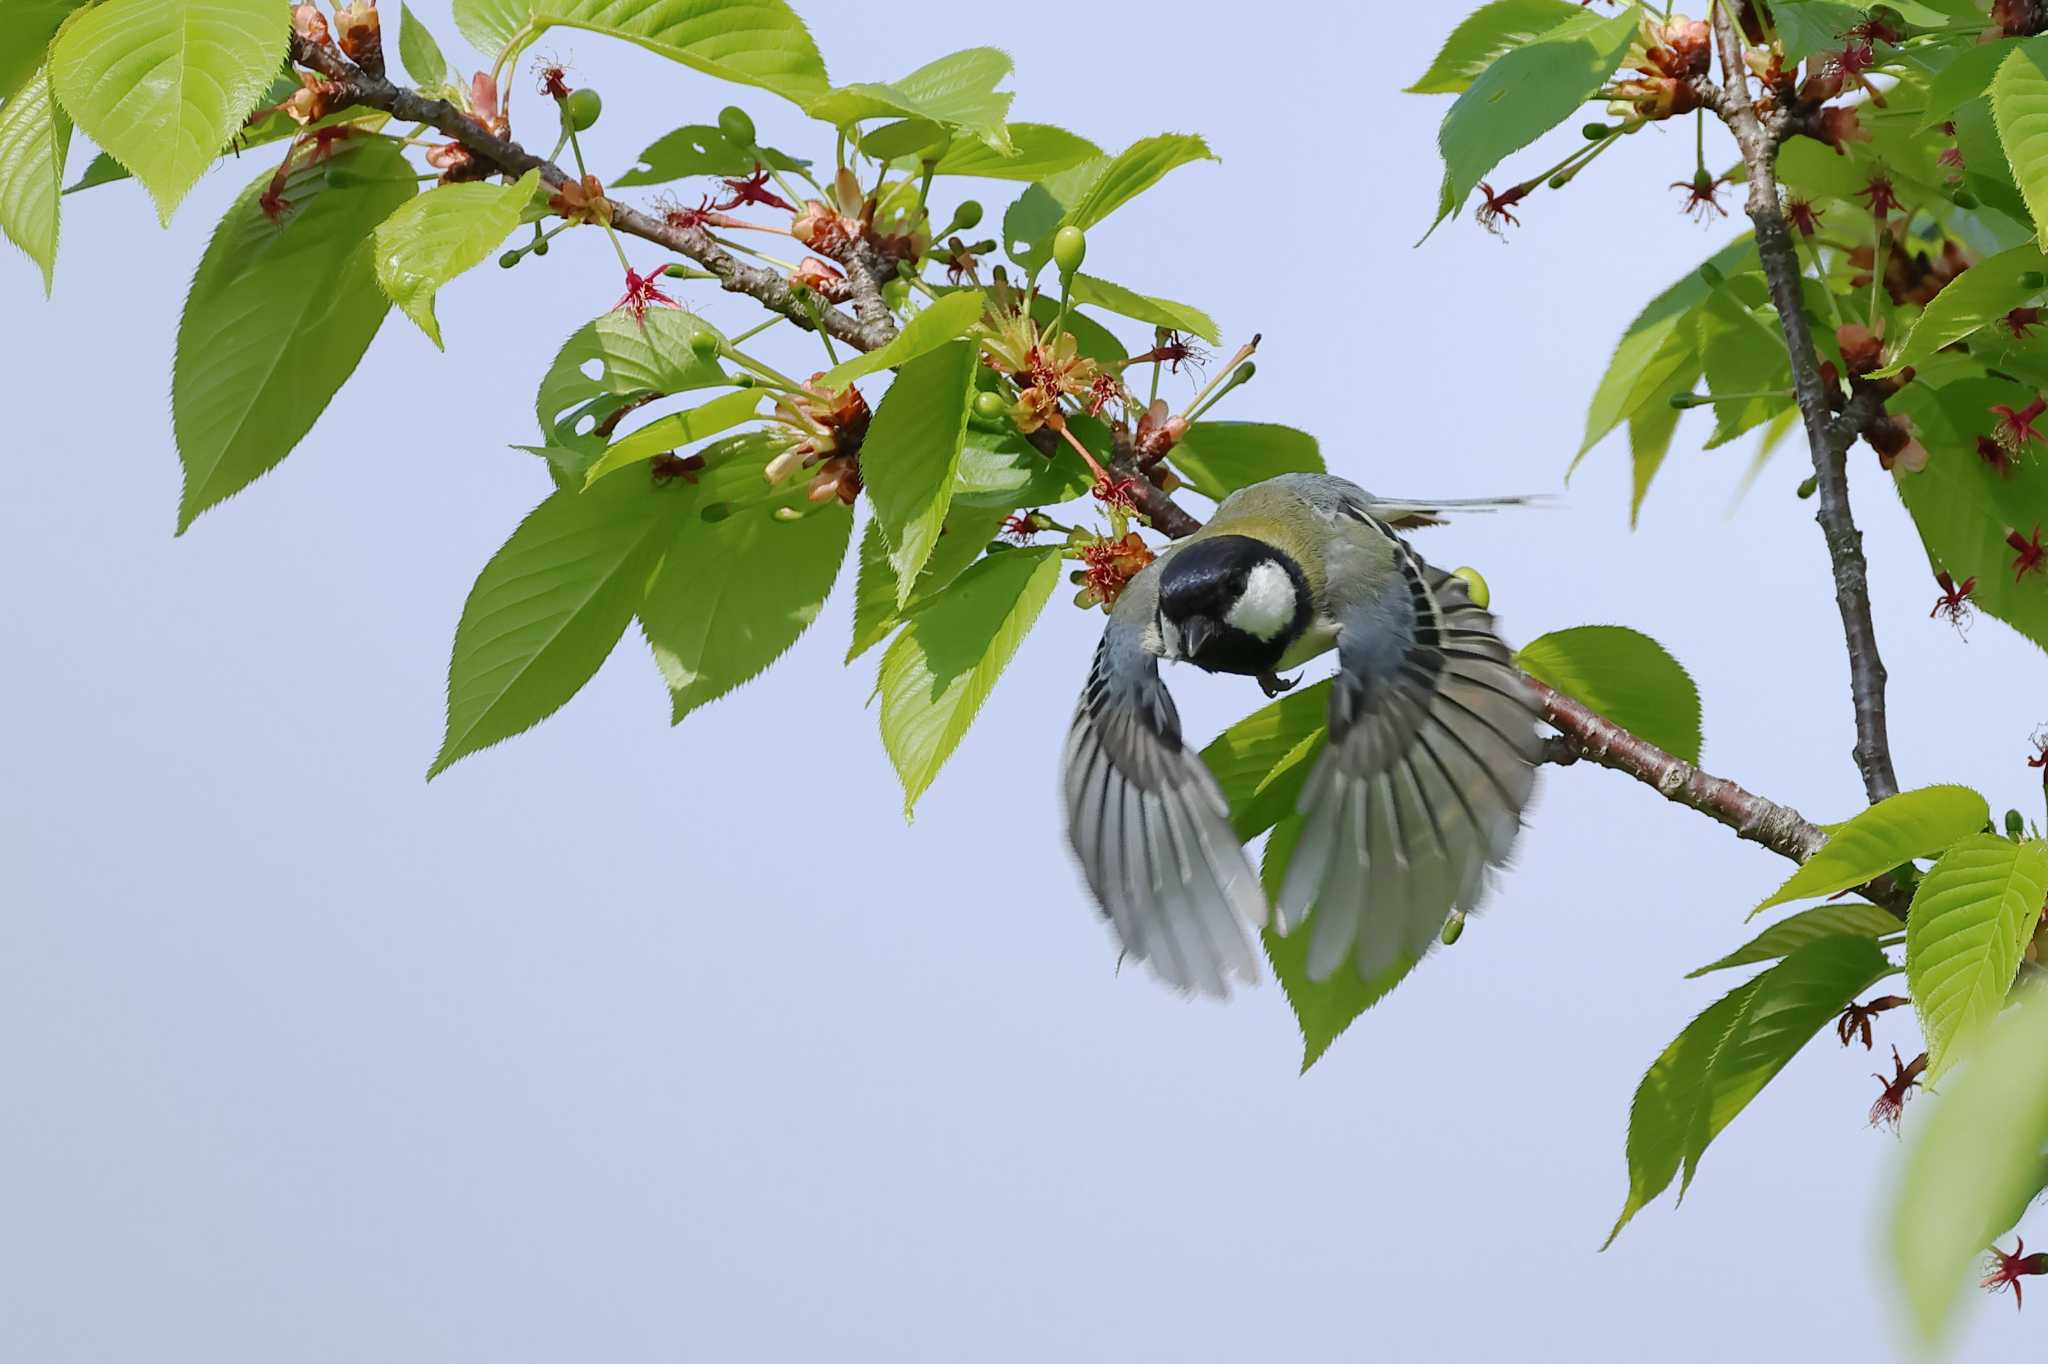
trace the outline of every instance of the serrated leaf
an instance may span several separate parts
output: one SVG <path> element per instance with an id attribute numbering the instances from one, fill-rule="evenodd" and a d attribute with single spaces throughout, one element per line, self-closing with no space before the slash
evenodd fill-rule
<path id="1" fill-rule="evenodd" d="M 180 534 L 199 513 L 234 494 L 280 462 L 311 427 L 369 347 L 390 305 L 375 281 L 370 244 L 373 227 L 415 192 L 414 169 L 391 141 L 360 139 L 341 143 L 328 159 L 295 167 L 282 188 L 289 209 L 273 224 L 259 202 L 272 181 L 268 171 L 258 176 L 228 210 L 207 246 L 181 313 L 172 386 L 173 424 L 185 477 L 178 518 Z"/>
<path id="2" fill-rule="evenodd" d="M 1990 88 L 1990 102 L 1996 128 L 2016 184 L 2033 219 L 2040 243 L 2048 247 L 2048 34 L 2018 42 L 1998 69 Z"/>
<path id="3" fill-rule="evenodd" d="M 1248 842 L 1292 815 L 1309 772 L 1327 740 L 1330 684 L 1327 680 L 1288 693 L 1230 726 L 1204 749 L 1201 756 L 1217 780 L 1229 806 L 1233 828 L 1241 842 Z M 1356 978 L 1356 972 L 1338 973 Z"/>
<path id="4" fill-rule="evenodd" d="M 71 136 L 71 121 L 53 96 L 46 72 L 39 72 L 0 108 L 0 232 L 35 261 L 41 270 L 46 297 L 51 290 L 59 230 L 62 179 Z"/>
<path id="5" fill-rule="evenodd" d="M 2021 274 L 2048 271 L 2048 258 L 2037 244 L 2029 243 L 1980 261 L 1946 283 L 1925 307 L 1895 358 L 1880 374 L 1890 375 L 1907 366 L 1920 366 L 1940 350 L 2003 318 L 2027 292 L 2019 286 Z"/>
<path id="6" fill-rule="evenodd" d="M 638 480 L 609 480 L 588 492 L 558 491 L 533 510 L 485 566 L 468 596 L 457 628 L 449 671 L 447 725 L 443 746 L 427 772 L 429 780 L 459 759 L 529 729 L 565 704 L 603 664 L 640 606 L 642 591 L 666 534 L 691 500 L 686 484 L 657 487 Z"/>
<path id="7" fill-rule="evenodd" d="M 1310 433 L 1274 423 L 1200 420 L 1190 427 L 1171 453 L 1172 465 L 1195 490 L 1218 501 L 1234 491 L 1285 472 L 1324 472 L 1326 467 L 1317 441 Z"/>
<path id="8" fill-rule="evenodd" d="M 1688 980 L 1719 970 L 1780 958 L 1806 944 L 1826 937 L 1849 936 L 1875 939 L 1900 931 L 1904 927 L 1898 918 L 1880 907 L 1859 901 L 1846 901 L 1823 904 L 1798 912 L 1767 927 L 1742 947 L 1687 974 Z"/>
<path id="9" fill-rule="evenodd" d="M 1391 992 L 1413 969 L 1419 959 L 1405 956 L 1371 980 L 1362 979 L 1355 970 L 1333 971 L 1326 980 L 1312 980 L 1307 969 L 1313 911 L 1309 919 L 1284 938 L 1268 926 L 1260 935 L 1268 960 L 1296 1018 L 1303 1042 L 1302 1074 L 1315 1064 L 1356 1018 Z M 1290 813 L 1275 827 L 1262 858 L 1261 877 L 1268 900 L 1277 899 L 1286 867 L 1300 836 L 1304 817 Z"/>
<path id="10" fill-rule="evenodd" d="M 1696 367 L 1688 366 L 1673 372 L 1663 387 L 1649 396 L 1627 419 L 1631 469 L 1630 527 L 1635 528 L 1647 490 L 1667 455 L 1681 414 L 1670 402 L 1671 397 L 1690 392 L 1701 373 Z M 1680 335 L 1674 334 L 1669 345 L 1683 345 Z M 1694 348 L 1685 346 L 1686 354 L 1696 353 Z"/>
<path id="11" fill-rule="evenodd" d="M 899 607 L 906 604 L 913 584 L 933 551 L 946 517 L 964 438 L 977 358 L 973 342 L 952 340 L 903 366 L 876 411 L 863 446 L 862 470 L 868 496 L 891 549 L 890 561 L 899 579 Z"/>
<path id="12" fill-rule="evenodd" d="M 886 369 L 897 368 L 962 336 L 980 320 L 987 301 L 979 290 L 964 289 L 945 295 L 909 319 L 895 338 L 878 349 L 850 358 L 827 371 L 816 381 L 821 388 L 840 390 L 851 382 Z"/>
<path id="13" fill-rule="evenodd" d="M 902 622 L 931 601 L 988 549 L 1005 520 L 1003 511 L 962 505 L 957 500 L 949 511 L 939 539 L 906 602 L 899 607 L 899 581 L 889 558 L 889 548 L 877 522 L 870 519 L 862 537 L 854 600 L 853 636 L 844 661 L 849 663 L 886 638 Z"/>
<path id="14" fill-rule="evenodd" d="M 450 66 L 437 41 L 406 3 L 401 3 L 401 20 L 398 49 L 402 67 L 413 84 L 427 90 L 434 90 L 451 84 L 455 78 Z"/>
<path id="15" fill-rule="evenodd" d="M 83 6 L 85 0 L 0 0 L 0 102 L 12 98 L 45 63 L 48 48 L 59 27 L 70 14 Z"/>
<path id="16" fill-rule="evenodd" d="M 1170 171 L 1196 160 L 1217 160 L 1201 137 L 1187 134 L 1162 134 L 1137 141 L 1115 157 L 1090 159 L 1032 185 L 1004 216 L 1005 253 L 1027 271 L 1034 273 L 1050 258 L 1050 240 L 1061 226 L 1092 228 L 1124 204 L 1159 182 Z"/>
<path id="17" fill-rule="evenodd" d="M 639 154 L 635 166 L 612 182 L 616 188 L 665 183 L 692 176 L 707 175 L 735 178 L 753 173 L 757 162 L 785 171 L 808 171 L 810 163 L 770 147 L 742 148 L 734 144 L 714 125 L 683 125 L 658 139 Z"/>
<path id="18" fill-rule="evenodd" d="M 1963 1289 L 1977 1278 L 1988 1246 L 2015 1224 L 2048 1180 L 2043 1144 L 2048 1142 L 2048 1067 L 2040 1063 L 2048 1051 L 2048 990 L 2022 986 L 2014 1007 L 1998 1018 L 1964 1068 L 1920 1106 L 1919 1135 L 1905 1161 L 1890 1219 L 1889 1250 L 1918 1339 L 1930 1350 L 1946 1336 Z"/>
<path id="19" fill-rule="evenodd" d="M 1618 67 L 1636 33 L 1641 18 L 1633 6 L 1610 18 L 1584 13 L 1501 55 L 1473 80 L 1447 112 L 1437 139 L 1445 167 L 1435 223 L 1456 212 L 1480 181 L 1506 156 L 1528 145 L 1590 100 Z"/>
<path id="20" fill-rule="evenodd" d="M 760 500 L 764 465 L 784 444 L 773 437 L 753 433 L 718 442 L 704 452 L 707 465 L 694 484 L 677 489 L 679 502 L 656 541 L 657 556 L 637 614 L 672 696 L 672 723 L 757 676 L 793 646 L 819 615 L 844 559 L 852 524 L 851 510 L 834 500 L 823 506 L 809 506 L 801 483 L 765 503 Z M 777 518 L 785 508 L 806 513 L 791 522 Z"/>
<path id="21" fill-rule="evenodd" d="M 1011 431 L 1001 432 L 980 431 L 970 424 L 964 440 L 953 489 L 953 505 L 990 509 L 1001 512 L 1060 503 L 1087 492 L 1092 483 L 1081 464 L 1074 460 L 1049 458 Z"/>
<path id="22" fill-rule="evenodd" d="M 2014 40 L 2000 38 L 1993 41 L 1963 46 L 1930 81 L 1918 128 L 1923 133 L 1948 119 L 1964 105 L 1986 95 L 1998 69 L 2010 54 Z"/>
<path id="23" fill-rule="evenodd" d="M 584 487 L 622 468 L 647 461 L 661 454 L 721 433 L 752 418 L 764 395 L 753 389 L 738 389 L 691 409 L 662 416 L 609 445 L 602 456 L 584 472 Z M 787 442 L 776 442 L 776 449 L 784 448 Z"/>
<path id="24" fill-rule="evenodd" d="M 1006 180 L 1032 181 L 1061 172 L 1103 155 L 1097 144 L 1055 125 L 1031 123 L 1009 123 L 1006 130 L 1015 154 L 1006 157 L 980 141 L 955 141 L 938 160 L 935 174 Z"/>
<path id="25" fill-rule="evenodd" d="M 87 136 L 130 169 L 149 191 L 164 223 L 268 89 L 284 56 L 289 26 L 289 7 L 272 0 L 104 0 L 70 22 L 50 51 L 50 73 L 58 99 Z"/>
<path id="26" fill-rule="evenodd" d="M 1605 1243 L 1610 1246 L 1626 1223 L 1683 1172 L 1681 1198 L 1708 1146 L 1808 1040 L 1863 991 L 1893 969 L 1883 953 L 1871 939 L 1837 935 L 1801 945 L 1773 967 L 1722 997 L 1688 1024 L 1645 1073 L 1632 1102 L 1626 1148 L 1630 1187 L 1624 1206 Z"/>
<path id="27" fill-rule="evenodd" d="M 1746 397 L 1713 402 L 1715 426 L 1705 448 L 1714 448 L 1763 423 L 1793 403 L 1789 393 L 1792 381 L 1786 353 L 1774 335 L 1777 314 L 1751 312 L 1726 291 L 1715 291 L 1704 300 L 1698 310 L 1700 364 L 1709 393 L 1718 398 L 1784 389 L 1787 397 Z"/>
<path id="28" fill-rule="evenodd" d="M 904 786 L 906 818 L 957 746 L 1001 674 L 1037 618 L 1059 577 L 1062 560 L 1056 547 L 1020 549 L 980 559 L 908 622 L 886 649 L 879 672 L 880 724 L 884 744 Z"/>
<path id="29" fill-rule="evenodd" d="M 834 89 L 808 102 L 806 113 L 841 128 L 860 121 L 902 115 L 966 133 L 999 154 L 1013 152 L 1005 119 L 1014 95 L 994 89 L 1014 68 L 1009 55 L 996 48 L 976 47 L 946 55 L 893 82 L 859 83 Z"/>
<path id="30" fill-rule="evenodd" d="M 1072 279 L 1069 292 L 1073 303 L 1098 307 L 1121 316 L 1192 334 L 1215 344 L 1220 334 L 1215 322 L 1203 311 L 1190 305 L 1138 293 L 1097 277 L 1077 273 Z"/>
<path id="31" fill-rule="evenodd" d="M 384 291 L 439 347 L 443 344 L 434 308 L 435 295 L 447 282 L 486 260 L 517 225 L 539 182 L 539 172 L 531 169 L 514 184 L 465 183 L 440 186 L 406 201 L 375 229 L 373 250 L 377 280 Z"/>
<path id="32" fill-rule="evenodd" d="M 2010 530 L 2030 534 L 2037 523 L 2048 528 L 2048 461 L 2029 456 L 2014 460 L 2003 477 L 1980 458 L 1974 441 L 1998 419 L 1988 412 L 1987 403 L 2025 406 L 2033 390 L 1978 378 L 1915 393 L 1921 383 L 1908 385 L 1894 405 L 1914 418 L 1931 458 L 1919 473 L 1894 468 L 1893 483 L 1912 516 L 1934 570 L 1949 572 L 1957 583 L 1975 579 L 1969 600 L 1976 608 L 2003 621 L 2043 648 L 2048 648 L 2048 595 L 2036 574 L 2017 579 L 2013 567 L 2016 554 L 2005 538 Z"/>
<path id="33" fill-rule="evenodd" d="M 95 155 L 77 181 L 63 189 L 63 194 L 68 195 L 107 184 L 130 179 L 129 172 L 110 156 L 101 151 Z"/>
<path id="34" fill-rule="evenodd" d="M 1845 32 L 1866 18 L 1862 10 L 1841 0 L 1773 0 L 1771 12 L 1778 40 L 1783 46 L 1787 61 L 1801 61 L 1818 52 L 1843 48 Z"/>
<path id="35" fill-rule="evenodd" d="M 1525 671 L 1682 760 L 1697 764 L 1701 753 L 1701 708 L 1697 688 L 1682 666 L 1656 641 L 1629 628 L 1607 625 L 1589 625 L 1552 632 L 1530 642 L 1516 656 Z"/>
<path id="36" fill-rule="evenodd" d="M 1425 73 L 1403 92 L 1415 94 L 1459 93 L 1467 88 L 1498 56 L 1582 15 L 1581 7 L 1570 0 L 1491 0 L 1458 23 Z"/>
<path id="37" fill-rule="evenodd" d="M 1694 269 L 1657 295 L 1639 312 L 1621 338 L 1591 401 L 1578 458 L 1582 458 L 1595 444 L 1670 382 L 1672 376 L 1697 362 L 1697 324 L 1686 321 L 1708 292 L 1700 270 Z M 1722 248 L 1706 261 L 1724 276 L 1735 274 L 1754 261 L 1754 244 L 1746 234 Z"/>
<path id="38" fill-rule="evenodd" d="M 1826 843 L 1775 892 L 1760 903 L 1752 913 L 1792 900 L 1823 897 L 1858 886 L 1913 859 L 1936 854 L 1985 827 L 1990 812 L 1983 797 L 1967 787 L 1938 785 L 1900 793 L 1867 808 L 1831 830 Z"/>
<path id="39" fill-rule="evenodd" d="M 1993 834 L 1979 834 L 1951 846 L 1923 879 L 1913 898 L 1907 925 L 1907 980 L 1929 1051 L 1929 1084 L 1971 1047 L 2003 1006 L 2025 949 L 2048 903 L 2048 846 L 2038 842 L 2019 844 Z"/>
<path id="40" fill-rule="evenodd" d="M 482 53 L 511 56 L 555 26 L 576 28 L 620 38 L 715 77 L 768 90 L 803 106 L 828 88 L 824 62 L 802 19 L 782 0 L 454 0 L 453 13 L 458 30 Z"/>

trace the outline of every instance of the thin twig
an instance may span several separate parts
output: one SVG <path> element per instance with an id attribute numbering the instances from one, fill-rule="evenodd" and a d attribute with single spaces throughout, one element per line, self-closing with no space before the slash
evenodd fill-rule
<path id="1" fill-rule="evenodd" d="M 1728 3 L 1716 3 L 1713 17 L 1723 74 L 1715 106 L 1737 141 L 1747 170 L 1746 209 L 1754 225 L 1756 247 L 1781 326 L 1816 475 L 1818 520 L 1831 558 L 1837 600 L 1849 656 L 1857 737 L 1853 752 L 1871 803 L 1898 793 L 1887 732 L 1885 691 L 1887 676 L 1877 645 L 1868 592 L 1867 565 L 1849 504 L 1845 449 L 1861 428 L 1833 418 L 1828 384 L 1821 372 L 1804 307 L 1799 257 L 1781 205 L 1775 166 L 1777 148 L 1788 127 L 1783 109 L 1771 112 L 1768 123 L 1752 104 L 1740 38 Z"/>

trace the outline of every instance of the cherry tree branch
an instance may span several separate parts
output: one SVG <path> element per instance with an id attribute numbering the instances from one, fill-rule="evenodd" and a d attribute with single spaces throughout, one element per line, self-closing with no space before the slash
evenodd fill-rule
<path id="1" fill-rule="evenodd" d="M 1740 38 L 1730 4 L 1717 0 L 1712 18 L 1723 70 L 1723 85 L 1714 91 L 1714 107 L 1737 141 L 1747 172 L 1747 209 L 1771 298 L 1780 320 L 1816 477 L 1817 519 L 1831 558 L 1837 601 L 1848 649 L 1857 737 L 1853 753 L 1872 804 L 1899 791 L 1888 740 L 1885 693 L 1887 674 L 1878 649 L 1869 598 L 1866 561 L 1849 502 L 1846 471 L 1846 447 L 1876 413 L 1875 405 L 1853 406 L 1839 422 L 1832 416 L 1830 386 L 1822 374 L 1804 308 L 1800 264 L 1780 200 L 1774 162 L 1787 128 L 1787 114 L 1781 109 L 1762 116 L 1752 103 Z"/>
<path id="2" fill-rule="evenodd" d="M 612 226 L 621 233 L 653 242 L 690 259 L 717 277 L 725 291 L 746 295 L 808 331 L 821 327 L 834 338 L 864 351 L 879 348 L 895 336 L 897 327 L 885 308 L 855 317 L 829 306 L 813 311 L 779 272 L 743 262 L 721 246 L 702 227 L 679 227 L 614 200 Z M 547 185 L 559 186 L 577 178 L 509 138 L 493 135 L 448 100 L 430 98 L 359 68 L 331 46 L 307 42 L 294 33 L 290 48 L 290 59 L 336 85 L 337 106 L 354 105 L 386 111 L 402 121 L 437 128 L 495 170 L 514 177 L 536 168 Z"/>

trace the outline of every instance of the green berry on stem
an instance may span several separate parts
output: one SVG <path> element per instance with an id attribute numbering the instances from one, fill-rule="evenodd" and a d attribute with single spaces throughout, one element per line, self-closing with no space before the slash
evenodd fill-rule
<path id="1" fill-rule="evenodd" d="M 690 337 L 689 344 L 692 351 L 700 360 L 709 361 L 719 353 L 719 340 L 715 333 L 708 330 L 696 330 Z"/>
<path id="2" fill-rule="evenodd" d="M 743 389 L 754 387 L 756 383 L 756 377 L 749 372 L 739 371 L 730 376 L 730 382 L 736 387 Z"/>
<path id="3" fill-rule="evenodd" d="M 755 126 L 750 116 L 737 106 L 728 106 L 721 110 L 717 118 L 717 126 L 728 141 L 741 148 L 750 148 L 754 145 L 756 134 Z"/>
<path id="4" fill-rule="evenodd" d="M 497 263 L 503 268 L 513 268 L 519 263 L 523 253 L 514 249 L 501 254 Z"/>
<path id="5" fill-rule="evenodd" d="M 983 392 L 977 395 L 974 405 L 977 414 L 985 419 L 994 420 L 1003 416 L 1008 411 L 1009 406 L 1000 394 L 993 392 Z"/>
<path id="6" fill-rule="evenodd" d="M 535 256 L 545 256 L 551 248 L 547 237 L 540 237 L 528 248 Z"/>
<path id="7" fill-rule="evenodd" d="M 969 200 L 963 202 L 957 207 L 953 216 L 952 230 L 966 231 L 972 229 L 980 223 L 984 214 L 983 206 L 977 201 Z"/>
<path id="8" fill-rule="evenodd" d="M 1484 609 L 1490 604 L 1490 591 L 1485 579 L 1474 567 L 1462 566 L 1452 571 L 1452 576 L 1461 579 L 1467 584 L 1468 594 L 1474 605 Z"/>
<path id="9" fill-rule="evenodd" d="M 1085 233 L 1078 227 L 1069 225 L 1059 229 L 1054 236 L 1052 244 L 1052 255 L 1061 276 L 1067 279 L 1077 272 L 1085 259 L 1087 244 Z"/>
<path id="10" fill-rule="evenodd" d="M 1443 945 L 1447 946 L 1457 943 L 1464 929 L 1466 917 L 1462 911 L 1454 911 L 1443 926 L 1440 935 L 1440 940 Z"/>
<path id="11" fill-rule="evenodd" d="M 562 102 L 564 116 L 572 128 L 579 132 L 588 130 L 598 121 L 602 108 L 602 99 L 595 90 L 586 87 L 573 90 Z"/>

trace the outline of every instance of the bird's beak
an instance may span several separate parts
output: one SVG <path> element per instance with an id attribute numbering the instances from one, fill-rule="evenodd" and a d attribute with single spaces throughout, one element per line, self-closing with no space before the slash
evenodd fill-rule
<path id="1" fill-rule="evenodd" d="M 1191 616 L 1180 626 L 1180 644 L 1183 657 L 1191 659 L 1199 657 L 1209 639 L 1213 636 L 1215 629 L 1213 622 L 1203 616 Z"/>

